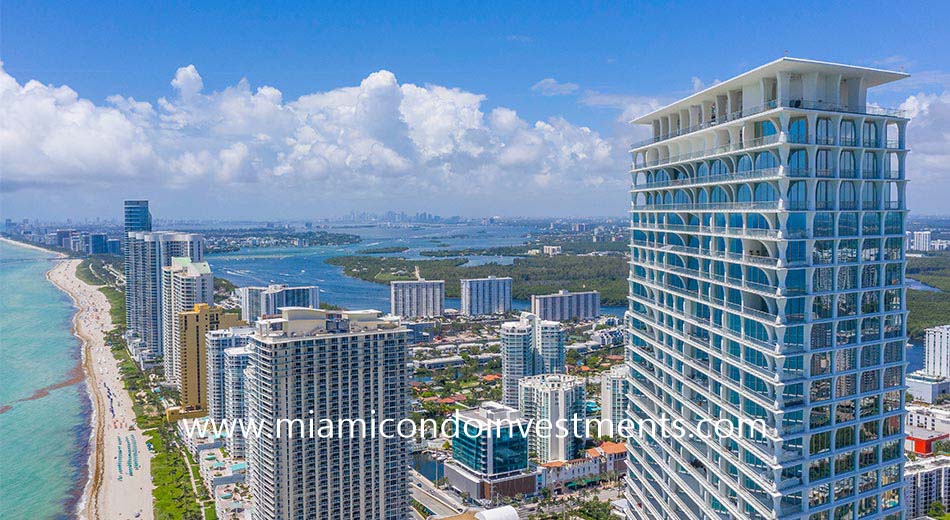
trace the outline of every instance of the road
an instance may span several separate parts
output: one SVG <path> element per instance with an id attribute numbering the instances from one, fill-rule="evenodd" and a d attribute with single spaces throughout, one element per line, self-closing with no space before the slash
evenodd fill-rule
<path id="1" fill-rule="evenodd" d="M 421 503 L 431 510 L 437 515 L 448 516 L 457 514 L 464 511 L 467 508 L 455 498 L 443 491 L 436 488 L 434 484 L 426 478 L 414 470 L 410 470 L 410 477 L 409 484 L 413 498 Z"/>

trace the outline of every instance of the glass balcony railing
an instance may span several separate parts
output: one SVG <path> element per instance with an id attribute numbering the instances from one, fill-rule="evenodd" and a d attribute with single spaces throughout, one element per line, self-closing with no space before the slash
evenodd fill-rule
<path id="1" fill-rule="evenodd" d="M 642 240 L 632 240 L 631 245 L 649 248 L 659 251 L 668 251 L 688 254 L 694 256 L 706 257 L 753 264 L 769 266 L 777 266 L 778 262 L 778 258 L 761 255 L 753 255 L 720 251 L 683 246 L 651 242 Z"/>
<path id="2" fill-rule="evenodd" d="M 779 167 L 770 168 L 713 175 L 684 179 L 667 180 L 651 182 L 635 186 L 633 190 L 650 189 L 654 189 L 668 187 L 677 187 L 713 183 L 717 183 L 769 178 L 779 178 L 782 174 L 782 169 Z M 786 169 L 786 175 L 791 170 Z"/>
<path id="3" fill-rule="evenodd" d="M 743 142 L 731 143 L 707 149 L 699 150 L 691 152 L 687 152 L 673 156 L 647 161 L 643 165 L 634 165 L 634 169 L 649 167 L 673 163 L 736 151 L 779 143 L 779 134 L 775 134 L 768 136 L 762 137 Z"/>
<path id="4" fill-rule="evenodd" d="M 630 225 L 635 229 L 651 231 L 666 231 L 683 232 L 706 235 L 717 235 L 734 238 L 757 238 L 768 239 L 809 238 L 808 230 L 786 230 L 782 233 L 778 230 L 751 228 L 732 228 L 713 226 L 700 226 L 673 224 L 634 222 Z"/>
<path id="5" fill-rule="evenodd" d="M 659 280 L 653 280 L 643 276 L 632 274 L 631 281 L 638 282 L 647 285 L 653 286 L 653 288 L 672 293 L 682 296 L 688 299 L 715 306 L 723 310 L 735 312 L 742 316 L 754 318 L 763 322 L 768 325 L 782 324 L 786 322 L 778 315 L 769 313 L 769 312 L 743 306 L 743 305 L 680 288 Z"/>
<path id="6" fill-rule="evenodd" d="M 740 119 L 772 109 L 777 108 L 777 102 L 773 100 L 764 104 L 739 110 L 723 116 L 718 116 L 714 114 L 709 121 L 700 124 L 674 130 L 667 132 L 663 134 L 634 143 L 631 147 L 636 148 L 694 132 Z"/>
<path id="7" fill-rule="evenodd" d="M 779 107 L 779 102 L 774 99 L 763 104 L 742 109 L 722 116 L 712 115 L 709 121 L 688 127 L 679 128 L 636 142 L 631 145 L 634 149 L 638 148 L 702 130 L 755 115 Z M 813 100 L 794 99 L 783 102 L 781 106 L 794 109 L 814 110 L 865 115 L 893 117 L 902 118 L 906 117 L 906 112 L 900 109 L 871 106 L 860 107 Z M 833 142 L 820 142 L 820 140 L 831 139 L 826 136 L 818 136 L 819 144 L 833 144 Z"/>
<path id="8" fill-rule="evenodd" d="M 782 208 L 779 201 L 766 201 L 762 202 L 723 202 L 701 203 L 682 203 L 660 204 L 646 204 L 642 206 L 636 206 L 636 210 L 659 211 L 780 211 L 788 208 Z"/>
<path id="9" fill-rule="evenodd" d="M 719 457 L 728 461 L 739 468 L 745 476 L 755 481 L 763 489 L 774 488 L 775 483 L 770 481 L 770 475 L 767 471 L 752 469 L 746 464 L 739 464 L 739 453 L 737 449 L 730 449 L 716 443 L 701 443 L 699 444 L 689 444 L 699 451 L 706 451 L 707 463 L 714 464 L 710 456 L 709 449 L 713 450 Z M 675 412 L 665 409 L 670 405 L 653 400 L 661 397 L 647 392 L 647 388 L 640 381 L 635 381 L 634 386 L 644 395 L 635 400 L 641 403 L 640 407 L 651 420 L 660 421 L 656 416 L 658 410 L 643 405 L 642 400 L 646 399 L 653 405 L 658 405 L 664 416 Z M 744 437 L 739 437 L 736 441 L 741 447 L 764 460 L 777 461 L 777 455 L 765 445 L 756 443 Z M 647 381 L 663 394 L 675 396 L 681 394 L 660 378 L 653 376 L 647 376 Z M 729 410 L 736 410 L 736 406 L 713 394 L 709 394 L 706 398 L 720 407 Z M 714 423 L 718 419 L 711 416 L 707 410 L 697 407 L 700 410 L 690 410 L 701 418 Z M 763 409 L 771 410 L 776 409 L 773 401 L 764 401 Z M 746 398 L 757 402 L 760 398 L 752 394 L 746 394 Z M 747 493 L 742 493 L 752 498 L 758 496 Z M 767 426 L 769 432 L 774 431 L 774 427 Z M 694 453 L 693 456 L 702 456 L 702 453 Z M 700 438 L 693 433 L 692 438 Z"/>
<path id="10" fill-rule="evenodd" d="M 836 112 L 866 115 L 881 116 L 904 118 L 907 113 L 903 109 L 880 107 L 874 105 L 861 107 L 839 104 L 829 102 L 797 99 L 799 100 L 790 100 L 782 105 L 792 108 Z"/>

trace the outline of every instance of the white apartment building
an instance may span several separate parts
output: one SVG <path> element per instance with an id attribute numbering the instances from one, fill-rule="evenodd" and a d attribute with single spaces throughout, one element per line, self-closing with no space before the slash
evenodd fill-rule
<path id="1" fill-rule="evenodd" d="M 923 429 L 933 431 L 939 433 L 945 433 L 950 434 L 950 409 L 942 407 L 928 407 L 924 406 L 908 405 L 906 409 L 905 423 L 906 427 Z"/>
<path id="2" fill-rule="evenodd" d="M 394 281 L 390 283 L 391 291 L 391 315 L 409 318 L 425 318 L 442 316 L 444 312 L 445 284 L 444 280 L 414 280 L 410 281 Z"/>
<path id="3" fill-rule="evenodd" d="M 166 384 L 178 385 L 181 371 L 179 322 L 177 318 L 179 312 L 192 310 L 196 304 L 204 303 L 210 305 L 214 305 L 213 275 L 207 262 L 193 262 L 189 257 L 172 257 L 169 266 L 162 268 L 162 290 L 161 305 L 164 373 Z"/>
<path id="4" fill-rule="evenodd" d="M 395 435 L 395 423 L 409 416 L 409 373 L 405 340 L 407 330 L 396 320 L 383 319 L 379 311 L 334 311 L 284 307 L 279 318 L 259 320 L 247 346 L 250 354 L 244 380 L 244 396 L 248 420 L 263 422 L 263 435 L 245 438 L 251 496 L 255 497 L 251 519 L 344 518 L 402 520 L 409 517 L 409 491 L 407 487 L 409 456 L 407 441 Z M 332 419 L 334 428 L 341 427 L 340 419 L 361 419 L 368 426 L 365 436 L 356 428 L 354 438 L 349 438 L 349 427 L 330 439 L 301 437 L 299 429 L 278 431 L 280 419 L 300 419 L 305 422 L 313 417 L 318 428 L 322 419 Z"/>
<path id="5" fill-rule="evenodd" d="M 925 349 L 925 365 L 924 372 L 929 375 L 950 378 L 950 325 L 943 325 L 926 330 Z"/>
<path id="6" fill-rule="evenodd" d="M 901 519 L 906 327 L 904 268 L 906 120 L 901 113 L 867 103 L 867 89 L 904 78 L 907 74 L 785 57 L 736 76 L 634 120 L 652 130 L 650 139 L 632 146 L 630 305 L 627 313 L 630 414 L 635 421 L 671 419 L 684 425 L 686 437 L 646 429 L 630 438 L 625 515 L 635 519 Z M 764 420 L 765 431 L 742 427 L 737 434 L 706 442 L 699 421 L 735 421 Z"/>
<path id="7" fill-rule="evenodd" d="M 911 249 L 915 251 L 924 252 L 932 251 L 932 235 L 931 231 L 913 231 L 912 238 Z"/>
<path id="8" fill-rule="evenodd" d="M 207 393 L 209 418 L 219 422 L 226 417 L 227 402 L 226 397 L 227 382 L 225 376 L 225 350 L 246 346 L 249 337 L 254 331 L 254 327 L 231 327 L 226 329 L 208 331 L 205 335 L 208 389 Z"/>
<path id="9" fill-rule="evenodd" d="M 601 375 L 601 416 L 604 429 L 600 434 L 611 436 L 620 434 L 618 428 L 626 417 L 627 390 L 628 386 L 626 380 L 628 376 L 629 369 L 624 363 L 613 367 Z"/>
<path id="10" fill-rule="evenodd" d="M 508 277 L 497 278 L 492 275 L 486 278 L 466 279 L 460 279 L 461 301 L 461 314 L 467 316 L 475 316 L 507 313 L 511 310 L 512 298 L 512 278 Z"/>
<path id="11" fill-rule="evenodd" d="M 905 519 L 915 519 L 925 517 L 929 509 L 931 503 L 938 501 L 946 505 L 950 499 L 950 456 L 944 455 L 907 463 L 904 472 L 904 491 Z"/>
<path id="12" fill-rule="evenodd" d="M 532 313 L 538 315 L 542 319 L 551 321 L 588 320 L 600 317 L 600 295 L 598 291 L 571 292 L 566 290 L 562 290 L 557 293 L 546 295 L 532 295 L 531 304 Z"/>
<path id="13" fill-rule="evenodd" d="M 250 359 L 250 352 L 246 345 L 226 349 L 222 352 L 223 370 L 223 397 L 224 409 L 223 418 L 229 420 L 233 425 L 238 421 L 245 421 L 247 416 L 245 385 L 245 371 Z M 244 434 L 240 427 L 232 429 L 230 434 L 225 441 L 230 455 L 236 458 L 242 458 L 246 456 L 246 444 Z"/>
<path id="14" fill-rule="evenodd" d="M 565 369 L 565 348 L 566 330 L 557 322 L 545 321 L 530 313 L 522 313 L 518 321 L 502 323 L 501 337 L 503 401 L 505 405 L 518 407 L 518 381 L 524 377 L 550 373 L 563 373 Z"/>
<path id="15" fill-rule="evenodd" d="M 583 436 L 583 424 L 585 417 L 585 387 L 582 379 L 564 374 L 544 374 L 523 378 L 518 383 L 518 407 L 529 424 L 528 447 L 540 464 L 556 460 L 565 461 L 577 458 L 585 440 Z M 547 432 L 542 424 L 550 424 L 552 427 Z M 563 425 L 564 430 L 559 431 L 558 424 Z M 544 423 L 538 421 L 551 421 Z"/>
<path id="16" fill-rule="evenodd" d="M 127 333 L 132 356 L 140 365 L 154 360 L 163 355 L 162 334 L 162 269 L 171 264 L 172 257 L 186 257 L 195 262 L 202 262 L 205 239 L 199 234 L 168 232 L 128 232 L 125 246 Z"/>
<path id="17" fill-rule="evenodd" d="M 241 303 L 242 320 L 248 323 L 252 323 L 263 316 L 277 314 L 280 307 L 298 307 L 319 308 L 320 301 L 319 294 L 319 286 L 289 286 L 285 284 L 272 284 L 265 287 L 241 287 L 236 290 Z"/>

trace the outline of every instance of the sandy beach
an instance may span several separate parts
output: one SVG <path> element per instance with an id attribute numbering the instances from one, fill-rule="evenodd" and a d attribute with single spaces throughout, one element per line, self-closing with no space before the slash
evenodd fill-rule
<path id="1" fill-rule="evenodd" d="M 146 448 L 146 439 L 134 424 L 135 418 L 131 400 L 121 381 L 117 362 L 105 343 L 104 334 L 113 328 L 110 316 L 108 299 L 94 286 L 88 285 L 77 278 L 75 272 L 80 260 L 72 259 L 58 262 L 47 274 L 48 279 L 71 297 L 77 309 L 73 322 L 73 332 L 83 343 L 83 362 L 88 388 L 94 411 L 89 466 L 89 474 L 78 513 L 79 518 L 112 520 L 151 519 L 153 515 L 150 469 L 150 454 Z"/>

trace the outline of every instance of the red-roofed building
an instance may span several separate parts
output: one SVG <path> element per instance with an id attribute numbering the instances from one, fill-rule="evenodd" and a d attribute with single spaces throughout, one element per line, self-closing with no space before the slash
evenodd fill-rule
<path id="1" fill-rule="evenodd" d="M 918 455 L 927 456 L 933 455 L 933 444 L 938 441 L 945 440 L 950 438 L 950 434 L 938 432 L 912 426 L 905 428 L 906 437 L 904 447 L 906 451 L 911 451 Z"/>
<path id="2" fill-rule="evenodd" d="M 584 457 L 567 461 L 558 460 L 540 464 L 539 469 L 541 473 L 541 486 L 550 488 L 554 491 L 562 491 L 567 484 L 577 481 L 594 481 L 611 471 L 621 474 L 625 471 L 625 463 L 627 452 L 625 444 L 607 441 L 597 447 L 584 450 Z"/>
<path id="3" fill-rule="evenodd" d="M 589 458 L 585 457 L 566 461 L 552 461 L 539 465 L 541 476 L 541 486 L 546 487 L 556 492 L 561 491 L 571 482 L 589 480 L 600 474 L 601 462 L 598 458 Z"/>

